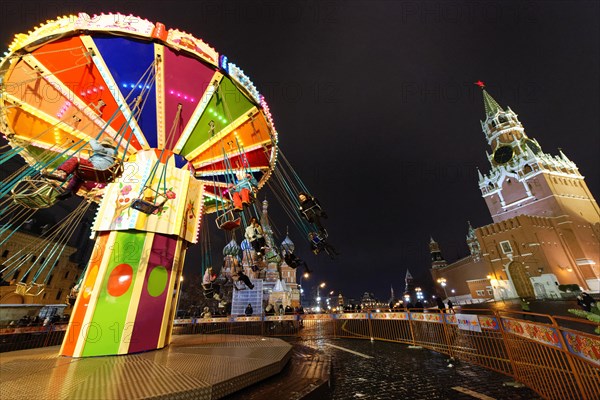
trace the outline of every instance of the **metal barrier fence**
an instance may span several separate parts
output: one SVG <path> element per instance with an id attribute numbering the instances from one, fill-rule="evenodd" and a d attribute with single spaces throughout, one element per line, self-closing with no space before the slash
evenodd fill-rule
<path id="1" fill-rule="evenodd" d="M 598 399 L 600 391 L 600 337 L 591 331 L 597 325 L 580 319 L 521 312 L 500 312 L 487 309 L 475 310 L 471 309 L 459 314 L 446 314 L 432 311 L 424 312 L 402 312 L 287 315 L 264 317 L 237 317 L 187 320 L 187 324 L 176 326 L 175 333 L 228 333 L 270 336 L 296 336 L 304 339 L 337 338 L 370 339 L 395 342 L 424 347 L 505 374 L 526 385 L 546 399 Z M 582 328 L 578 330 L 563 325 L 568 324 Z"/>
<path id="2" fill-rule="evenodd" d="M 52 324 L 45 326 L 39 326 L 11 328 L 0 329 L 0 353 L 42 347 L 58 345 L 62 343 L 66 330 L 67 324 Z"/>
<path id="3" fill-rule="evenodd" d="M 176 320 L 172 334 L 227 334 L 289 337 L 300 337 L 304 339 L 345 338 L 389 341 L 424 347 L 508 375 L 531 388 L 546 399 L 597 399 L 600 392 L 600 337 L 591 331 L 598 325 L 585 320 L 566 317 L 557 317 L 532 313 L 468 309 L 459 314 L 445 314 L 434 311 L 420 312 L 371 312 L 359 313 L 234 317 Z M 0 352 L 61 344 L 64 335 L 66 324 L 43 327 L 27 327 L 0 330 Z"/>

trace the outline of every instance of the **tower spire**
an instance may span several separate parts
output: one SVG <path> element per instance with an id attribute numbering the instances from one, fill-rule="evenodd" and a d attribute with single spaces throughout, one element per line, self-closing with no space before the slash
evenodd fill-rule
<path id="1" fill-rule="evenodd" d="M 500 105 L 491 96 L 485 89 L 485 83 L 479 79 L 475 84 L 481 88 L 483 93 L 484 106 L 486 114 L 486 116 L 490 116 L 495 115 L 499 111 L 504 111 Z"/>
<path id="2" fill-rule="evenodd" d="M 484 105 L 486 116 L 490 116 L 494 115 L 500 111 L 504 111 L 503 109 L 487 91 L 483 88 L 482 87 Z"/>

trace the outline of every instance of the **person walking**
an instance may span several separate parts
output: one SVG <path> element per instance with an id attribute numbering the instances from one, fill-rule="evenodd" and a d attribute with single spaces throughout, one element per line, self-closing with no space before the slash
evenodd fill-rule
<path id="1" fill-rule="evenodd" d="M 441 297 L 436 297 L 436 301 L 438 308 L 440 312 L 440 313 L 444 313 L 446 311 L 446 307 Z"/>
<path id="2" fill-rule="evenodd" d="M 530 302 L 525 299 L 526 298 L 521 298 L 520 301 L 520 303 L 522 311 L 529 313 L 531 310 L 530 306 Z M 524 315 L 524 319 L 532 319 L 532 316 L 528 314 L 522 314 Z"/>

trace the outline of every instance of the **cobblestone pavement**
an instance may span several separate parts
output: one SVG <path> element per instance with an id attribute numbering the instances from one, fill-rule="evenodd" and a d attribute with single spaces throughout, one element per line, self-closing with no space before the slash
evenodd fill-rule
<path id="1" fill-rule="evenodd" d="M 406 345 L 379 341 L 345 340 L 320 340 L 302 343 L 331 355 L 333 365 L 331 399 L 337 400 L 348 399 L 409 399 L 413 400 L 424 399 L 428 400 L 441 399 L 508 399 L 512 400 L 541 399 L 536 393 L 525 387 L 516 388 L 502 385 L 513 381 L 510 377 L 476 366 L 459 361 L 452 369 L 447 366 L 448 356 L 424 349 L 413 349 Z M 366 358 L 341 350 L 330 345 L 347 348 L 374 358 Z"/>

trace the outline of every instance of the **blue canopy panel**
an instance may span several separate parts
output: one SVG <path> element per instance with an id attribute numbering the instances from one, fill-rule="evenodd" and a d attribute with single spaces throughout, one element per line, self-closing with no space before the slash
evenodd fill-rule
<path id="1" fill-rule="evenodd" d="M 143 88 L 142 83 L 137 83 L 155 59 L 154 43 L 142 42 L 130 38 L 112 37 L 95 37 L 94 41 L 103 59 L 111 73 L 124 99 L 133 89 L 132 96 L 138 96 Z M 142 103 L 143 108 L 137 122 L 150 148 L 158 148 L 156 102 L 156 95 L 154 81 L 145 89 L 150 91 Z M 134 98 L 130 97 L 127 103 L 131 104 Z"/>

